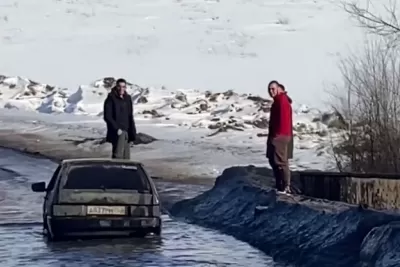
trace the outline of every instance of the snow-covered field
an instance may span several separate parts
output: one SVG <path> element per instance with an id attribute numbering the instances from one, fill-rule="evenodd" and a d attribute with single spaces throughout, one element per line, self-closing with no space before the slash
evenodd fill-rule
<path id="1" fill-rule="evenodd" d="M 219 173 L 223 168 L 237 164 L 266 164 L 265 145 L 270 102 L 265 89 L 269 80 L 276 79 L 283 83 L 294 101 L 296 145 L 293 167 L 326 169 L 334 166 L 329 151 L 332 141 L 337 136 L 336 118 L 327 111 L 329 99 L 325 91 L 332 83 L 339 81 L 337 63 L 340 56 L 346 53 L 348 47 L 357 47 L 361 42 L 363 34 L 350 20 L 338 2 L 326 0 L 317 1 L 205 0 L 177 1 L 165 0 L 92 0 L 44 0 L 37 2 L 26 0 L 1 0 L 0 5 L 0 75 L 0 121 L 1 128 L 26 132 L 52 134 L 53 139 L 65 136 L 103 136 L 105 130 L 101 115 L 103 102 L 111 81 L 102 77 L 124 77 L 133 84 L 130 90 L 135 102 L 135 115 L 139 130 L 162 140 L 151 145 L 151 152 L 141 151 L 141 158 L 179 156 L 187 163 L 207 174 Z"/>
<path id="2" fill-rule="evenodd" d="M 326 100 L 325 90 L 338 78 L 338 56 L 358 44 L 363 35 L 340 6 L 342 1 L 324 0 L 228 0 L 90 0 L 1 0 L 0 7 L 0 74 L 12 76 L 19 75 L 40 81 L 69 88 L 76 88 L 81 84 L 87 84 L 99 78 L 109 76 L 122 76 L 142 86 L 177 88 L 192 88 L 215 91 L 225 91 L 231 89 L 241 93 L 251 92 L 265 95 L 265 87 L 269 80 L 277 79 L 284 83 L 293 97 L 300 103 L 323 107 Z"/>

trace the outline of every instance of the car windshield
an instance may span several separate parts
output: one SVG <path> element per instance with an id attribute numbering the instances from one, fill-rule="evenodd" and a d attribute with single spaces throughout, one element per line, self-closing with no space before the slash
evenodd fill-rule
<path id="1" fill-rule="evenodd" d="M 70 169 L 64 189 L 97 189 L 108 190 L 106 189 L 133 190 L 143 192 L 150 191 L 150 186 L 145 174 L 135 166 L 105 165 L 97 166 L 91 165 L 93 166 L 75 166 Z"/>

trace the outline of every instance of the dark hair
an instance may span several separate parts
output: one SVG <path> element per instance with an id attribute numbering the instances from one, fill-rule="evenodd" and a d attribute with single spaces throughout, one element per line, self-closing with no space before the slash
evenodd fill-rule
<path id="1" fill-rule="evenodd" d="M 118 79 L 117 79 L 116 83 L 117 87 L 120 83 L 125 83 L 126 84 L 127 83 L 125 79 L 121 78 L 120 78 Z"/>
<path id="2" fill-rule="evenodd" d="M 279 88 L 280 86 L 282 90 L 285 91 L 285 86 L 282 84 L 278 84 Z"/>
<path id="3" fill-rule="evenodd" d="M 269 88 L 272 84 L 275 84 L 280 85 L 278 81 L 274 80 L 273 80 L 271 81 L 270 81 L 268 85 L 268 90 Z"/>

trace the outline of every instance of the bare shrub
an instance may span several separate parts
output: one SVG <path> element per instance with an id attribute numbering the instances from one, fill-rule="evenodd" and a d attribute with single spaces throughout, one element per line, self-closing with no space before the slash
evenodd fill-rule
<path id="1" fill-rule="evenodd" d="M 359 24 L 369 32 L 379 35 L 392 40 L 393 41 L 398 41 L 400 37 L 400 31 L 399 10 L 397 0 L 390 0 L 388 5 L 383 4 L 381 1 L 375 1 L 379 4 L 374 5 L 374 1 L 370 0 L 366 0 L 364 6 L 354 1 L 350 3 L 343 3 L 345 11 L 358 21 Z M 381 12 L 379 10 L 380 8 Z"/>
<path id="2" fill-rule="evenodd" d="M 380 172 L 391 173 L 400 171 L 400 61 L 400 50 L 395 46 L 391 46 L 387 39 L 373 42 L 370 40 L 361 54 L 354 54 L 340 62 L 343 85 L 336 87 L 336 103 L 335 108 L 347 121 L 348 129 L 343 134 L 339 143 L 333 147 L 335 159 L 340 170 L 363 172 Z"/>

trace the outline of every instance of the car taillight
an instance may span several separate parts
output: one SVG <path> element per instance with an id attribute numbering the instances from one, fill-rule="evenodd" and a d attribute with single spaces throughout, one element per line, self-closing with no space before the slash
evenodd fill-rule
<path id="1" fill-rule="evenodd" d="M 130 216 L 137 217 L 148 217 L 159 216 L 160 212 L 160 207 L 158 206 L 131 206 L 130 209 Z"/>

